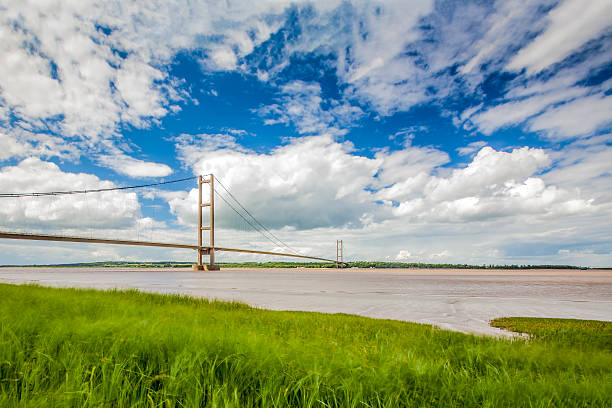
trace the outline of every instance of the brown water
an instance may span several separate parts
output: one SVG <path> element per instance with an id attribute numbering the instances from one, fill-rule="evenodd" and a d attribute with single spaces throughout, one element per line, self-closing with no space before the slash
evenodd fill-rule
<path id="1" fill-rule="evenodd" d="M 139 269 L 117 268 L 8 268 L 0 268 L 0 282 L 17 284 L 30 283 L 56 287 L 119 288 L 130 288 L 159 293 L 176 293 L 227 300 L 239 300 L 254 306 L 274 310 L 294 310 L 356 314 L 370 317 L 403 320 L 437 325 L 442 328 L 464 332 L 499 335 L 504 333 L 487 325 L 491 318 L 506 316 L 522 316 L 612 320 L 612 270 L 594 271 L 540 270 L 516 271 L 487 270 L 415 269 L 396 270 L 380 269 L 228 269 L 214 272 L 208 272 L 171 268 Z"/>

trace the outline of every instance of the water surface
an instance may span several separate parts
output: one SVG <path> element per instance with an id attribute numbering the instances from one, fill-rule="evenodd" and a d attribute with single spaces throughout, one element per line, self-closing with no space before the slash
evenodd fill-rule
<path id="1" fill-rule="evenodd" d="M 162 293 L 175 293 L 227 300 L 237 300 L 259 307 L 274 310 L 293 310 L 356 314 L 370 317 L 402 320 L 436 325 L 442 328 L 464 332 L 497 335 L 503 334 L 500 330 L 489 326 L 489 320 L 496 317 L 513 316 L 551 317 L 603 320 L 612 320 L 612 270 L 592 271 L 564 270 L 464 270 L 440 269 L 232 269 L 210 272 L 173 268 L 132 269 L 128 268 L 26 268 L 0 267 L 0 282 L 17 284 L 30 283 L 58 287 L 115 288 L 134 289 Z"/>

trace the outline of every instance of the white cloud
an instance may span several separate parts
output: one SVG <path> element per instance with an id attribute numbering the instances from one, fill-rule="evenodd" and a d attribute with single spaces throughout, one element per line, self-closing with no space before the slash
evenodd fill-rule
<path id="1" fill-rule="evenodd" d="M 209 59 L 212 63 L 214 68 L 221 70 L 233 70 L 236 68 L 238 59 L 236 55 L 231 48 L 223 46 L 224 47 L 217 47 L 211 51 Z"/>
<path id="2" fill-rule="evenodd" d="M 612 157 L 612 147 L 610 143 L 612 135 L 608 134 L 588 139 L 580 139 L 566 146 L 561 150 L 548 152 L 555 163 L 555 168 L 543 175 L 546 181 L 553 184 L 563 185 L 569 189 L 587 194 L 595 199 L 597 203 L 612 203 L 612 161 L 608 158 Z"/>
<path id="3" fill-rule="evenodd" d="M 113 59 L 109 46 L 96 44 L 92 38 L 95 32 L 93 25 L 83 25 L 77 15 L 82 13 L 85 17 L 88 13 L 87 6 L 70 5 L 51 2 L 45 6 L 32 7 L 25 2 L 10 2 L 0 25 L 0 35 L 3 39 L 0 52 L 5 62 L 0 69 L 0 88 L 7 105 L 13 108 L 17 116 L 27 122 L 47 119 L 51 120 L 61 115 L 66 116 L 59 122 L 68 136 L 84 134 L 95 139 L 97 134 L 109 130 L 118 119 L 118 107 L 112 96 L 109 84 L 112 78 L 112 70 L 107 61 Z"/>
<path id="4" fill-rule="evenodd" d="M 146 126 L 146 122 L 142 120 L 151 117 L 163 117 L 167 112 L 163 105 L 167 103 L 163 95 L 157 87 L 155 83 L 164 79 L 165 75 L 159 70 L 151 66 L 137 57 L 129 56 L 121 62 L 121 69 L 117 71 L 114 84 L 128 108 L 123 108 L 120 114 L 122 121 L 133 124 L 140 127 Z"/>
<path id="5" fill-rule="evenodd" d="M 165 177 L 173 173 L 172 169 L 168 166 L 164 164 L 139 160 L 121 153 L 117 153 L 112 155 L 102 155 L 97 158 L 98 163 L 112 169 L 118 173 L 126 175 L 135 178 L 158 177 Z"/>
<path id="6" fill-rule="evenodd" d="M 0 215 L 0 224 L 11 231 L 16 227 L 25 228 L 29 231 L 36 230 L 50 230 L 57 232 L 69 228 L 81 229 L 85 228 L 107 229 L 130 228 L 140 215 L 140 206 L 136 194 L 132 192 L 111 191 L 94 194 L 81 194 L 27 198 L 1 198 Z M 111 182 L 101 180 L 92 174 L 63 172 L 56 164 L 35 158 L 27 158 L 15 166 L 4 167 L 0 171 L 0 191 L 7 193 L 65 191 L 115 187 Z"/>
<path id="7" fill-rule="evenodd" d="M 430 222 L 457 222 L 469 220 L 483 220 L 527 214 L 540 217 L 594 211 L 593 200 L 554 185 L 547 185 L 537 173 L 550 167 L 551 159 L 544 150 L 525 147 L 508 152 L 497 151 L 487 146 L 482 148 L 467 167 L 455 169 L 446 176 L 438 168 L 448 162 L 448 155 L 435 149 L 417 147 L 406 144 L 403 149 L 396 151 L 381 150 L 371 158 L 356 155 L 350 144 L 335 142 L 331 136 L 316 136 L 292 140 L 268 154 L 260 154 L 240 148 L 232 136 L 205 135 L 193 136 L 184 135 L 177 139 L 177 150 L 182 161 L 193 168 L 196 174 L 214 173 L 235 192 L 248 208 L 263 219 L 265 224 L 278 228 L 288 226 L 306 229 L 327 226 L 348 226 L 359 229 L 386 220 L 426 220 Z M 196 219 L 189 203 L 197 199 L 193 190 L 187 195 L 170 199 L 170 207 L 183 221 Z M 258 198 L 266 197 L 265 203 Z M 228 212 L 221 217 L 230 217 Z"/>
<path id="8" fill-rule="evenodd" d="M 464 222 L 470 220 L 489 220 L 501 217 L 510 217 L 529 214 L 545 217 L 564 214 L 594 211 L 593 200 L 584 198 L 574 192 L 546 184 L 540 177 L 536 177 L 537 172 L 548 167 L 551 161 L 545 151 L 526 147 L 506 153 L 494 150 L 489 146 L 482 148 L 466 168 L 453 170 L 448 177 L 437 176 L 423 172 L 389 187 L 380 190 L 375 194 L 378 199 L 397 201 L 398 205 L 392 209 L 395 216 L 404 219 L 432 222 Z"/>
<path id="9" fill-rule="evenodd" d="M 73 143 L 82 151 L 96 150 L 98 141 L 116 136 L 120 124 L 142 127 L 178 108 L 173 102 L 183 100 L 185 95 L 180 83 L 169 77 L 166 66 L 179 50 L 202 48 L 216 69 L 227 70 L 236 69 L 238 59 L 251 52 L 254 46 L 265 40 L 281 26 L 279 17 L 291 2 L 265 1 L 254 3 L 244 1 L 225 4 L 203 2 L 186 6 L 180 1 L 126 4 L 113 2 L 69 2 L 53 0 L 44 3 L 14 0 L 4 4 L 0 25 L 0 55 L 3 62 L 0 66 L 0 117 L 6 118 L 9 111 L 20 121 L 20 126 L 34 132 L 44 129 L 65 137 L 74 137 Z M 16 129 L 6 129 L 4 133 L 11 134 Z"/>
<path id="10" fill-rule="evenodd" d="M 539 132 L 544 138 L 558 140 L 588 137 L 609 125 L 610 96 L 606 94 L 610 86 L 610 80 L 591 86 L 577 84 L 584 83 L 584 79 L 608 63 L 607 54 L 603 51 L 571 67 L 566 67 L 551 75 L 533 78 L 526 80 L 519 78 L 508 83 L 503 102 L 492 107 L 484 106 L 464 110 L 456 124 L 463 123 L 467 130 L 475 125 L 483 133 L 489 135 L 503 127 L 520 126 L 527 130 Z"/>
<path id="11" fill-rule="evenodd" d="M 509 46 L 521 40 L 528 30 L 524 30 L 526 25 L 530 30 L 537 29 L 542 25 L 542 22 L 532 18 L 538 14 L 538 4 L 534 2 L 529 3 L 504 0 L 495 2 L 495 11 L 480 23 L 486 27 L 480 38 L 473 44 L 473 48 L 477 51 L 467 62 L 461 66 L 460 71 L 464 74 L 477 75 L 478 68 L 483 64 L 501 59 Z M 477 19 L 481 15 L 476 15 Z"/>
<path id="12" fill-rule="evenodd" d="M 72 157 L 83 151 L 96 150 L 100 141 L 114 136 L 119 122 L 139 127 L 147 126 L 150 119 L 164 116 L 167 112 L 166 106 L 177 97 L 175 93 L 167 92 L 162 84 L 168 76 L 155 66 L 152 60 L 136 51 L 137 44 L 124 48 L 96 27 L 105 26 L 108 18 L 104 5 L 88 2 L 72 2 L 52 1 L 34 5 L 26 1 L 11 1 L 5 5 L 0 23 L 0 52 L 3 62 L 0 67 L 0 91 L 5 109 L 10 109 L 18 121 L 18 126 L 6 127 L 6 133 L 18 139 L 19 128 L 28 129 L 39 141 L 44 137 L 39 131 L 50 131 L 56 135 L 70 140 Z M 39 154 L 48 156 L 58 152 L 41 150 L 38 142 Z M 114 27 L 119 30 L 124 22 L 115 21 Z M 121 58 L 115 50 L 126 52 L 127 57 Z"/>
<path id="13" fill-rule="evenodd" d="M 116 136 L 121 124 L 145 128 L 168 113 L 180 109 L 175 103 L 188 97 L 179 82 L 169 77 L 167 65 L 179 51 L 199 50 L 206 70 L 233 70 L 256 73 L 261 80 L 279 84 L 277 74 L 287 67 L 292 56 L 313 53 L 329 57 L 344 88 L 344 95 L 335 101 L 324 101 L 316 84 L 297 81 L 282 85 L 280 103 L 260 109 L 268 123 L 293 123 L 301 134 L 333 133 L 341 135 L 364 114 L 356 101 L 384 115 L 407 110 L 419 103 L 448 96 L 456 90 L 477 92 L 483 78 L 507 65 L 509 50 L 522 46 L 532 33 L 544 30 L 533 42 L 522 49 L 512 64 L 532 67 L 529 56 L 553 39 L 563 44 L 552 51 L 557 58 L 567 48 L 575 49 L 603 30 L 608 2 L 594 1 L 572 14 L 576 2 L 567 1 L 550 11 L 548 28 L 540 10 L 547 2 L 530 4 L 502 1 L 487 5 L 470 3 L 444 8 L 429 0 L 414 2 L 399 1 L 350 3 L 331 1 L 302 4 L 286 1 L 233 2 L 220 4 L 209 2 L 192 3 L 189 7 L 178 1 L 129 4 L 102 2 L 63 2 L 58 0 L 36 5 L 16 0 L 8 3 L 0 23 L 0 53 L 4 62 L 0 68 L 1 117 L 10 110 L 30 132 L 48 128 L 57 134 L 74 137 L 73 144 L 85 151 L 101 139 Z M 565 101 L 550 95 L 531 101 L 511 100 L 475 117 L 485 133 L 527 119 L 553 104 Z M 300 35 L 272 41 L 268 51 L 256 48 L 282 29 L 298 31 Z M 291 7 L 309 9 L 309 13 L 300 13 L 292 28 L 287 22 L 287 10 Z M 595 59 L 598 66 L 606 63 L 605 46 Z M 593 67 L 593 58 L 577 65 Z M 255 62 L 249 67 L 246 56 L 255 56 Z M 567 26 L 570 22 L 571 35 L 561 33 Z"/>
<path id="14" fill-rule="evenodd" d="M 286 1 L 195 2 L 186 7 L 184 2 L 33 2 L 7 1 L 0 20 L 0 143 L 0 160 L 28 156 L 76 158 L 80 150 L 101 154 L 101 163 L 130 176 L 165 175 L 171 171 L 166 165 L 138 160 L 111 149 L 121 125 L 145 127 L 177 108 L 176 102 L 187 97 L 179 82 L 169 77 L 168 64 L 179 51 L 197 51 L 205 70 L 249 72 L 281 91 L 277 104 L 260 109 L 268 123 L 293 124 L 300 135 L 326 135 L 293 140 L 265 155 L 242 147 L 233 135 L 182 136 L 176 140 L 184 165 L 193 167 L 194 173 L 214 171 L 268 224 L 277 227 L 293 225 L 307 250 L 318 251 L 328 237 L 346 233 L 365 257 L 378 255 L 369 242 L 377 239 L 390 257 L 402 250 L 426 260 L 441 253 L 450 259 L 464 253 L 479 261 L 492 254 L 502 257 L 514 240 L 554 239 L 558 242 L 609 242 L 609 233 L 601 229 L 610 213 L 609 136 L 592 145 L 574 143 L 562 151 L 522 148 L 507 152 L 496 151 L 477 142 L 456 150 L 465 156 L 478 152 L 465 169 L 449 166 L 449 155 L 435 148 L 404 145 L 398 151 L 382 150 L 369 157 L 357 155 L 350 144 L 333 139 L 360 120 L 366 107 L 386 116 L 433 99 L 441 100 L 458 90 L 464 95 L 481 96 L 483 79 L 508 67 L 532 74 L 559 62 L 605 31 L 605 14 L 591 11 L 605 3 L 593 1 L 571 16 L 568 0 L 555 7 L 547 20 L 541 10 L 554 2 L 437 3 L 431 1 L 357 2 L 325 1 L 300 4 Z M 583 80 L 609 63 L 609 40 L 570 67 L 560 64 L 559 72 L 529 77 L 521 73 L 503 89 L 495 107 L 480 105 L 466 110 L 456 123 L 475 124 L 486 134 L 507 126 L 522 125 L 555 140 L 584 139 L 608 127 L 610 110 L 609 83 L 589 87 Z M 313 82 L 289 81 L 280 76 L 293 56 L 322 55 L 336 72 L 344 93 L 335 100 L 325 100 L 320 85 Z M 78 180 L 96 185 L 107 183 L 90 176 L 63 172 L 40 160 L 2 169 L 2 174 L 16 174 L 16 169 L 53 176 L 71 183 L 48 186 L 35 178 L 21 188 L 71 189 Z M 105 211 L 93 211 L 101 229 L 109 216 L 121 228 L 131 223 L 144 227 L 150 223 L 139 219 L 137 199 L 123 209 L 118 196 Z M 163 193 L 182 224 L 194 223 L 193 192 Z M 71 225 L 68 208 L 75 204 L 77 216 L 92 211 L 91 203 L 59 201 L 57 225 Z M 248 58 L 281 27 L 285 29 L 252 67 Z M 45 208 L 33 207 L 12 220 L 30 222 L 47 213 Z M 286 23 L 289 6 L 298 11 L 294 28 Z M 166 234 L 181 241 L 188 235 L 171 229 Z M 5 177 L 6 188 L 18 188 Z M 482 246 L 473 249 L 470 239 Z"/>
<path id="15" fill-rule="evenodd" d="M 363 188 L 374 181 L 371 177 L 376 173 L 379 160 L 353 155 L 351 143 L 338 143 L 330 136 L 307 137 L 293 140 L 288 144 L 277 148 L 268 154 L 260 154 L 236 147 L 235 138 L 204 134 L 193 137 L 185 135 L 177 139 L 177 149 L 181 160 L 198 174 L 213 173 L 234 192 L 265 224 L 276 228 L 290 225 L 300 228 L 313 228 L 332 225 L 357 225 L 364 214 L 376 208 L 369 193 Z M 170 201 L 171 208 L 178 214 L 182 211 L 191 211 L 189 204 L 182 205 L 180 200 Z M 184 215 L 182 219 L 194 220 L 194 215 Z M 194 196 L 196 190 L 192 190 L 189 196 Z M 230 212 L 219 216 L 230 216 Z"/>
<path id="16" fill-rule="evenodd" d="M 282 39 L 272 44 L 267 44 L 254 55 L 254 67 L 246 67 L 264 81 L 274 81 L 283 70 L 290 65 L 293 56 L 323 55 L 336 70 L 336 74 L 342 83 L 351 85 L 344 91 L 345 98 L 359 101 L 385 115 L 407 108 L 428 98 L 425 94 L 430 81 L 425 81 L 431 74 L 415 64 L 414 58 L 406 54 L 407 46 L 420 38 L 419 20 L 433 10 L 433 0 L 423 0 L 409 2 L 394 0 L 382 2 L 376 1 L 354 2 L 314 2 L 307 5 L 308 12 L 300 13 L 297 19 L 291 19 L 291 26 L 285 26 L 289 34 L 295 31 L 298 35 L 284 34 Z"/>
<path id="17" fill-rule="evenodd" d="M 378 169 L 377 178 L 377 187 L 386 187 L 392 185 L 384 190 L 387 194 L 391 191 L 399 189 L 405 193 L 407 188 L 406 183 L 412 183 L 416 180 L 422 179 L 422 175 L 428 175 L 435 171 L 438 167 L 448 163 L 450 160 L 446 153 L 430 147 L 422 147 L 412 146 L 408 140 L 404 145 L 403 149 L 392 151 L 385 149 L 378 151 L 375 156 L 381 163 Z M 397 198 L 396 196 L 379 196 L 385 199 Z"/>
<path id="18" fill-rule="evenodd" d="M 592 95 L 587 97 L 581 98 L 549 109 L 542 114 L 529 121 L 529 129 L 536 131 L 544 131 L 547 136 L 553 139 L 560 140 L 589 135 L 600 129 L 602 129 L 612 123 L 612 96 L 602 95 Z"/>
<path id="19" fill-rule="evenodd" d="M 420 250 L 415 253 L 412 253 L 406 250 L 400 250 L 394 258 L 397 261 L 403 262 L 430 263 L 442 263 L 452 258 L 453 256 L 451 252 L 446 249 L 444 249 L 439 252 L 432 252 L 428 251 Z"/>
<path id="20" fill-rule="evenodd" d="M 491 186 L 499 186 L 508 181 L 515 180 L 523 180 L 535 173 L 537 170 L 547 166 L 551 161 L 543 150 L 524 147 L 519 149 L 515 149 L 509 153 L 497 151 L 488 146 L 482 148 L 472 161 L 466 168 L 454 170 L 450 178 L 433 178 L 425 188 L 434 200 L 451 200 L 485 191 Z"/>
<path id="21" fill-rule="evenodd" d="M 404 110 L 425 99 L 425 84 L 419 84 L 419 79 L 422 75 L 413 58 L 405 55 L 407 45 L 421 37 L 417 27 L 419 19 L 433 10 L 433 2 L 429 1 L 408 2 L 400 1 L 391 1 L 373 5 L 367 5 L 357 12 L 361 29 L 355 22 L 351 29 L 348 48 L 342 43 L 338 50 L 338 74 L 347 83 L 353 85 L 350 89 L 354 96 L 372 104 L 377 111 L 386 115 L 398 110 Z"/>
<path id="22" fill-rule="evenodd" d="M 458 148 L 456 149 L 459 154 L 459 155 L 464 156 L 473 154 L 473 153 L 478 151 L 483 147 L 487 145 L 488 144 L 484 141 L 476 141 L 468 144 L 467 146 Z"/>
<path id="23" fill-rule="evenodd" d="M 612 3 L 607 0 L 592 0 L 588 1 L 578 0 L 566 0 L 547 14 L 551 24 L 543 33 L 538 36 L 527 46 L 520 50 L 516 56 L 510 61 L 507 67 L 512 70 L 519 70 L 526 67 L 529 74 L 534 74 L 565 58 L 589 40 L 595 38 L 611 27 L 610 20 L 612 13 Z"/>
<path id="24" fill-rule="evenodd" d="M 405 250 L 401 250 L 395 257 L 396 260 L 401 261 L 407 261 L 413 259 L 413 255 L 409 251 Z"/>
<path id="25" fill-rule="evenodd" d="M 113 245 L 70 243 L 32 241 L 2 240 L 0 244 L 0 264 L 22 264 L 29 265 L 36 264 L 40 265 L 100 261 L 163 261 L 172 260 L 194 262 L 193 251 L 185 249 L 171 250 L 166 250 L 162 248 L 155 248 Z"/>
<path id="26" fill-rule="evenodd" d="M 18 141 L 6 134 L 0 132 L 0 146 L 3 146 L 0 150 L 0 161 L 10 158 L 14 156 L 24 156 L 32 147 L 26 144 L 17 142 Z"/>
<path id="27" fill-rule="evenodd" d="M 0 146 L 2 146 L 0 153 L 0 161 L 15 157 L 26 157 L 30 156 L 47 157 L 56 157 L 68 159 L 72 159 L 78 156 L 78 148 L 69 142 L 71 141 L 60 137 L 47 134 L 30 132 L 22 129 L 12 129 L 5 133 L 0 129 Z"/>
<path id="28" fill-rule="evenodd" d="M 258 219 L 274 229 L 275 235 L 304 253 L 334 258 L 335 239 L 344 239 L 347 259 L 383 259 L 387 257 L 413 262 L 508 263 L 556 263 L 558 249 L 574 248 L 562 263 L 587 264 L 604 264 L 610 259 L 601 243 L 609 242 L 608 219 L 612 213 L 609 170 L 599 159 L 590 164 L 588 154 L 580 155 L 588 141 L 562 152 L 524 148 L 502 153 L 485 146 L 466 168 L 454 170 L 445 176 L 436 169 L 447 164 L 443 152 L 406 145 L 398 152 L 381 151 L 373 158 L 356 156 L 350 145 L 322 136 L 295 140 L 269 154 L 258 154 L 243 148 L 232 137 L 212 135 L 185 136 L 176 141 L 185 163 L 194 163 L 194 173 L 214 172 Z M 11 207 L 3 203 L 1 225 L 29 230 L 47 223 L 53 232 L 87 233 L 93 224 L 93 235 L 174 242 L 194 242 L 196 190 L 186 191 L 152 191 L 153 196 L 165 198 L 187 229 L 175 229 L 140 216 L 138 200 L 133 193 L 117 192 L 117 196 L 96 200 L 82 196 L 69 196 L 71 201 L 53 198 L 40 205 L 23 202 Z M 91 175 L 62 172 L 55 164 L 28 158 L 17 166 L 4 168 L 0 173 L 0 191 L 58 190 L 113 186 Z M 255 233 L 246 232 L 236 224 L 223 201 L 217 196 L 217 245 L 271 250 L 271 245 Z M 47 246 L 49 262 L 72 259 L 87 260 L 86 249 L 78 249 L 71 257 L 62 246 Z M 139 251 L 137 258 L 189 260 L 194 255 L 190 252 L 158 251 L 147 253 Z M 610 154 L 604 140 L 600 138 L 587 148 L 602 153 L 596 159 Z M 124 259 L 135 254 L 121 249 L 116 256 L 106 252 L 99 255 Z M 520 242 L 539 250 L 532 256 L 523 249 L 514 249 Z M 579 258 L 580 248 L 595 248 L 592 257 Z M 238 259 L 231 254 L 219 254 L 225 260 Z M 547 171 L 551 158 L 558 167 Z M 387 200 L 379 201 L 382 194 L 388 194 Z M 27 258 L 28 250 L 23 250 L 23 260 Z"/>
<path id="29" fill-rule="evenodd" d="M 472 116 L 470 120 L 479 127 L 482 132 L 488 135 L 501 128 L 506 126 L 519 124 L 543 111 L 547 107 L 553 104 L 564 102 L 584 95 L 589 91 L 585 88 L 574 87 L 569 89 L 556 90 L 551 92 L 539 94 L 515 101 L 507 102 L 487 109 Z"/>
<path id="30" fill-rule="evenodd" d="M 430 255 L 429 256 L 428 258 L 433 261 L 437 262 L 441 262 L 450 258 L 451 257 L 451 253 L 450 251 L 445 249 L 438 253 L 434 253 Z"/>
<path id="31" fill-rule="evenodd" d="M 270 125 L 280 123 L 293 124 L 300 134 L 313 134 L 328 133 L 336 135 L 344 135 L 352 125 L 364 115 L 362 109 L 345 101 L 328 100 L 330 107 L 324 107 L 320 84 L 315 82 L 309 83 L 297 80 L 287 83 L 281 87 L 282 96 L 278 104 L 267 105 L 255 110 L 259 115 L 265 119 L 264 123 Z"/>

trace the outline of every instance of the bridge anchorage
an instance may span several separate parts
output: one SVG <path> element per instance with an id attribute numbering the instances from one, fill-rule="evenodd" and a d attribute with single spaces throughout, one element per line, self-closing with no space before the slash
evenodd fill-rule
<path id="1" fill-rule="evenodd" d="M 135 189 L 198 179 L 198 206 L 197 245 L 176 243 L 123 240 L 100 238 L 89 238 L 74 236 L 0 231 L 0 239 L 34 240 L 41 241 L 70 242 L 158 247 L 192 249 L 197 251 L 197 263 L 191 266 L 193 270 L 216 271 L 220 269 L 219 265 L 215 264 L 215 252 L 234 252 L 289 257 L 329 262 L 337 266 L 348 266 L 343 260 L 343 252 L 342 241 L 337 241 L 337 247 L 336 260 L 300 254 L 279 239 L 253 216 L 212 173 L 207 175 L 136 186 L 118 187 L 101 189 L 28 193 L 0 193 L 0 198 L 10 198 L 14 199 L 26 197 L 61 196 L 71 194 L 80 194 L 97 193 L 115 190 Z M 246 222 L 272 242 L 279 243 L 293 252 L 290 253 L 220 247 L 215 246 L 215 179 L 244 212 L 250 216 L 253 222 L 244 217 L 223 195 L 219 196 Z M 208 183 L 210 190 L 210 197 L 209 202 L 203 203 L 203 187 Z M 203 211 L 206 207 L 209 211 L 209 225 L 203 225 Z M 203 246 L 203 231 L 209 231 L 209 246 Z M 209 261 L 207 265 L 202 262 L 204 256 L 209 256 Z M 274 241 L 262 231 L 275 238 Z"/>

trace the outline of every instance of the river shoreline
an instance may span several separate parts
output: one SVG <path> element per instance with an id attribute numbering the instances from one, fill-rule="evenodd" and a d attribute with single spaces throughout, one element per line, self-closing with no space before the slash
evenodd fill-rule
<path id="1" fill-rule="evenodd" d="M 612 270 L 514 269 L 375 269 L 253 268 L 228 268 L 213 272 L 194 271 L 184 268 L 73 268 L 41 267 L 2 267 L 0 271 L 0 282 L 16 284 L 36 284 L 44 286 L 107 289 L 135 289 L 158 293 L 174 293 L 214 299 L 240 301 L 256 307 L 275 310 L 311 311 L 329 313 L 347 313 L 377 318 L 409 321 L 435 325 L 441 328 L 468 333 L 502 336 L 508 334 L 488 325 L 492 318 L 512 316 L 572 318 L 612 321 Z"/>

